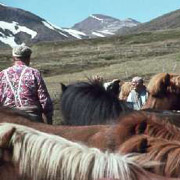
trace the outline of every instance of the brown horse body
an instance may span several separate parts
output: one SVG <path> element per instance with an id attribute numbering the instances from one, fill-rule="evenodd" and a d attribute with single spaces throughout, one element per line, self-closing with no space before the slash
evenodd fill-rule
<path id="1" fill-rule="evenodd" d="M 4 180 L 25 180 L 46 179 L 51 180 L 58 179 L 63 180 L 67 175 L 71 180 L 74 175 L 73 180 L 77 179 L 90 180 L 92 179 L 91 176 L 94 176 L 92 172 L 84 170 L 88 167 L 83 167 L 84 179 L 81 173 L 79 175 L 78 171 L 81 171 L 81 167 L 75 169 L 78 173 L 72 173 L 72 176 L 69 176 L 73 170 L 74 166 L 69 164 L 68 167 L 62 165 L 63 159 L 68 159 L 72 161 L 72 157 L 69 159 L 69 156 L 73 155 L 74 150 L 79 149 L 75 156 L 78 161 L 77 156 L 82 153 L 87 153 L 95 151 L 95 154 L 90 155 L 95 157 L 93 158 L 90 166 L 91 170 L 94 168 L 93 166 L 95 166 L 94 161 L 99 156 L 94 155 L 98 153 L 101 158 L 101 162 L 98 159 L 98 163 L 101 163 L 104 158 L 110 159 L 113 158 L 112 162 L 116 162 L 116 156 L 118 157 L 117 162 L 122 161 L 119 166 L 123 170 L 117 169 L 113 172 L 114 168 L 111 169 L 110 167 L 115 165 L 116 168 L 116 163 L 113 165 L 112 163 L 108 168 L 108 163 L 112 161 L 104 161 L 107 165 L 103 168 L 111 170 L 114 175 L 110 173 L 110 174 L 106 176 L 117 176 L 118 173 L 121 177 L 116 179 L 117 180 L 133 180 L 177 180 L 179 179 L 168 178 L 151 173 L 143 170 L 139 165 L 136 165 L 130 161 L 137 160 L 132 157 L 128 160 L 127 156 L 127 162 L 118 158 L 119 154 L 115 154 L 110 158 L 98 150 L 93 149 L 88 149 L 85 147 L 71 142 L 59 137 L 59 138 L 54 136 L 45 134 L 29 129 L 26 130 L 26 127 L 19 126 L 11 124 L 3 124 L 0 128 L 0 147 L 5 149 L 9 149 L 9 142 L 13 149 L 7 154 L 1 157 L 1 162 L 3 157 L 5 162 L 2 164 L 0 169 L 1 171 L 0 177 Z M 56 157 L 56 159 L 59 163 L 58 168 L 64 169 L 63 174 L 54 169 L 53 165 L 56 161 L 54 159 L 52 164 L 50 158 L 53 158 L 52 150 L 55 154 L 54 150 L 61 154 L 61 150 L 63 158 Z M 96 174 L 95 172 L 95 176 L 105 176 L 106 172 L 102 174 L 95 168 Z M 101 178 L 98 180 L 116 180 L 113 178 Z M 38 155 L 39 162 L 32 160 L 37 158 L 33 155 Z M 43 148 L 39 148 L 42 146 L 47 148 L 47 153 L 44 152 Z M 121 163 L 125 163 L 126 165 L 124 171 L 122 166 Z M 65 152 L 66 147 L 71 148 L 73 150 L 67 149 L 67 156 Z M 40 172 L 45 170 L 43 169 L 48 169 L 43 174 Z M 31 147 L 29 152 L 27 147 Z M 14 161 L 12 161 L 11 156 L 13 156 Z M 34 169 L 34 165 L 35 166 L 39 167 Z M 49 150 L 46 146 L 50 146 Z M 80 162 L 84 159 L 80 158 Z M 2 127 L 5 125 L 5 129 Z M 43 157 L 42 161 L 40 157 Z M 100 166 L 96 164 L 96 167 Z M 13 139 L 11 139 L 13 134 Z M 8 157 L 8 162 L 6 162 Z"/>
<path id="2" fill-rule="evenodd" d="M 122 143 L 126 140 L 134 135 L 145 134 L 156 137 L 169 138 L 173 139 L 180 137 L 180 130 L 175 126 L 171 124 L 164 121 L 155 114 L 147 114 L 146 112 L 136 111 L 123 116 L 119 117 L 118 123 L 109 125 L 103 125 L 81 126 L 54 126 L 41 123 L 32 122 L 27 118 L 18 112 L 15 111 L 8 108 L 0 107 L 0 123 L 5 122 L 14 123 L 23 125 L 28 126 L 41 131 L 44 132 L 61 136 L 70 140 L 82 142 L 86 144 L 91 147 L 96 147 L 102 150 L 107 150 L 113 151 L 117 150 Z"/>
<path id="3" fill-rule="evenodd" d="M 115 151 L 119 146 L 119 145 L 127 139 L 135 134 L 139 134 L 145 130 L 143 126 L 146 122 L 147 117 L 146 117 L 144 113 L 138 112 L 131 113 L 127 116 L 122 116 L 120 119 L 118 124 L 106 125 L 79 126 L 57 126 L 49 125 L 41 123 L 33 122 L 20 113 L 5 107 L 0 107 L 0 123 L 5 122 L 14 123 L 24 125 L 41 131 L 44 132 L 61 136 L 73 141 L 79 141 L 84 143 L 91 147 L 96 147 L 102 150 L 106 150 L 107 149 L 111 151 Z"/>

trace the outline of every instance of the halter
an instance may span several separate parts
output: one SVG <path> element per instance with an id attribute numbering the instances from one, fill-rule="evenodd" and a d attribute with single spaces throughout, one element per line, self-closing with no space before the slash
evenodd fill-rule
<path id="1" fill-rule="evenodd" d="M 26 69 L 28 68 L 26 66 L 22 71 L 20 77 L 18 85 L 18 88 L 16 92 L 15 89 L 13 87 L 12 83 L 11 83 L 7 73 L 7 70 L 4 70 L 5 76 L 7 80 L 7 82 L 8 82 L 13 93 L 14 95 L 16 108 L 17 107 L 19 106 L 18 103 L 18 99 L 20 103 L 20 108 L 21 107 L 23 106 L 20 96 L 20 88 L 23 75 L 24 74 Z"/>

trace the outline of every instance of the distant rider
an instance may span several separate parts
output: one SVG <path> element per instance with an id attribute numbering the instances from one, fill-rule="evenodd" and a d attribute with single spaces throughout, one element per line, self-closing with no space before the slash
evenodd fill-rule
<path id="1" fill-rule="evenodd" d="M 41 76 L 40 72 L 36 69 L 29 67 L 32 50 L 27 46 L 18 46 L 12 49 L 13 62 L 13 66 L 10 67 L 0 72 L 0 105 L 5 106 L 16 108 L 26 112 L 36 121 L 45 122 L 49 124 L 52 124 L 53 109 L 53 105 L 49 94 L 44 81 Z"/>

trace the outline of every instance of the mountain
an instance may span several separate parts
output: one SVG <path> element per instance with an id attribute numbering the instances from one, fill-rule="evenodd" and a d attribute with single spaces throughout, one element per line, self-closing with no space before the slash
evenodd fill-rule
<path id="1" fill-rule="evenodd" d="M 180 26 L 180 9 L 177 10 L 158 17 L 146 23 L 139 24 L 138 26 L 130 28 L 123 28 L 119 30 L 118 29 L 118 34 L 125 34 L 136 33 L 148 31 L 164 30 L 168 29 L 172 29 L 179 28 Z"/>
<path id="2" fill-rule="evenodd" d="M 26 44 L 30 44 L 38 42 L 47 41 L 63 41 L 75 39 L 87 38 L 87 37 L 84 33 L 77 31 L 73 29 L 64 28 L 60 28 L 51 24 L 44 19 L 30 12 L 20 9 L 11 7 L 1 4 L 0 5 L 0 47 L 8 46 L 12 46 L 11 47 L 25 43 Z"/>
<path id="3" fill-rule="evenodd" d="M 73 29 L 83 32 L 89 36 L 92 37 L 105 37 L 110 35 L 114 35 L 118 30 L 124 27 L 131 27 L 136 26 L 140 23 L 137 21 L 132 19 L 120 20 L 119 19 L 104 15 L 100 14 L 93 14 L 89 16 L 89 17 L 82 21 L 74 25 L 72 28 Z"/>

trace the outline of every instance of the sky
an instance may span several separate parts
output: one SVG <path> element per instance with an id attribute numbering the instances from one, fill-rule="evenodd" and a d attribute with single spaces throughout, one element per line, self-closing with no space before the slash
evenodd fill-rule
<path id="1" fill-rule="evenodd" d="M 51 23 L 60 27 L 64 27 L 71 28 L 74 24 L 79 22 L 83 20 L 92 14 L 102 14 L 106 15 L 123 20 L 129 18 L 134 19 L 142 23 L 147 22 L 157 17 L 175 10 L 180 9 L 180 0 L 0 0 L 0 3 L 13 7 L 20 8 L 31 12 L 37 15 Z"/>

